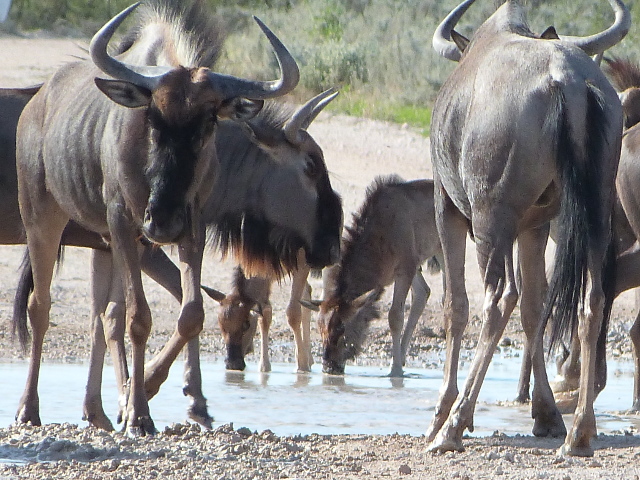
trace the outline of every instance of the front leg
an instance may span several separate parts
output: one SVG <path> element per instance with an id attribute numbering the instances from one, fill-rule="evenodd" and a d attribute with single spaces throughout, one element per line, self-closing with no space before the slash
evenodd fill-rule
<path id="1" fill-rule="evenodd" d="M 213 417 L 208 413 L 207 400 L 202 391 L 202 379 L 200 366 L 199 347 L 199 335 L 188 341 L 183 380 L 183 394 L 190 399 L 189 406 L 187 411 L 188 417 L 208 429 L 212 428 Z"/>
<path id="2" fill-rule="evenodd" d="M 158 355 L 147 364 L 145 380 L 148 398 L 152 398 L 158 391 L 162 383 L 166 380 L 171 366 L 186 343 L 199 334 L 203 328 L 204 318 L 204 310 L 200 286 L 201 282 L 201 274 L 202 258 L 205 240 L 205 230 L 200 221 L 200 216 L 193 213 L 193 220 L 198 227 L 194 229 L 192 236 L 186 236 L 178 245 L 182 292 L 183 293 L 180 313 L 175 331 L 170 339 Z"/>
<path id="3" fill-rule="evenodd" d="M 151 418 L 147 398 L 144 387 L 144 360 L 147 341 L 151 330 L 152 320 L 150 310 L 144 294 L 137 242 L 136 238 L 137 232 L 126 210 L 115 202 L 107 208 L 110 234 L 112 241 L 112 252 L 116 271 L 122 272 L 123 285 L 125 294 L 127 331 L 131 341 L 132 357 L 132 374 L 130 380 L 130 390 L 124 417 L 125 431 L 132 436 L 141 436 L 157 433 Z"/>
<path id="4" fill-rule="evenodd" d="M 310 300 L 309 288 L 307 281 L 310 270 L 306 262 L 306 258 L 303 250 L 299 250 L 297 262 L 298 267 L 293 274 L 290 299 L 286 311 L 287 321 L 293 332 L 296 346 L 296 355 L 298 372 L 311 372 L 312 360 L 310 342 L 310 311 L 300 304 L 300 299 Z"/>

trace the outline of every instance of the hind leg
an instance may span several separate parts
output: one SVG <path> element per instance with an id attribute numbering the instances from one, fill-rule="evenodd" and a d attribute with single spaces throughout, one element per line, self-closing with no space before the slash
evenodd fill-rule
<path id="1" fill-rule="evenodd" d="M 41 425 L 39 410 L 38 384 L 44 337 L 49 325 L 49 314 L 51 305 L 50 288 L 62 232 L 69 219 L 61 210 L 53 198 L 47 195 L 43 199 L 40 195 L 33 200 L 25 189 L 20 192 L 21 210 L 27 236 L 27 243 L 33 274 L 34 289 L 29 297 L 27 308 L 32 330 L 32 339 L 27 380 L 24 392 L 20 400 L 16 415 L 16 421 L 36 425 Z"/>
<path id="2" fill-rule="evenodd" d="M 412 277 L 408 276 L 404 272 L 397 276 L 394 283 L 394 289 L 392 303 L 388 315 L 388 319 L 392 341 L 392 364 L 390 374 L 391 377 L 403 377 L 403 359 L 401 342 L 404 323 L 404 307 L 406 299 L 411 283 Z"/>
<path id="3" fill-rule="evenodd" d="M 404 367 L 406 360 L 406 355 L 417 323 L 425 307 L 431 291 L 422 274 L 420 266 L 415 273 L 411 286 L 412 297 L 410 310 L 406 325 L 404 329 L 401 342 L 402 364 Z"/>
<path id="4" fill-rule="evenodd" d="M 113 263 L 111 253 L 93 250 L 92 254 L 91 293 L 91 312 L 92 336 L 89 371 L 83 406 L 83 418 L 95 427 L 110 431 L 113 430 L 113 425 L 105 413 L 103 407 L 101 392 L 103 367 L 107 344 L 103 324 L 103 316 L 109 301 L 109 293 L 113 276 Z M 118 381 L 118 387 L 121 395 L 125 385 Z M 124 345 L 124 326 L 122 326 L 122 342 Z M 120 324 L 125 325 L 123 316 Z"/>
<path id="5" fill-rule="evenodd" d="M 488 241 L 475 231 L 476 235 L 475 239 L 478 258 L 485 286 L 485 299 L 483 305 L 483 323 L 477 348 L 463 389 L 458 396 L 445 423 L 429 446 L 430 451 L 463 451 L 462 438 L 465 429 L 473 430 L 473 418 L 475 407 L 482 383 L 498 342 L 517 301 L 517 292 L 513 267 L 513 241 L 503 225 L 498 231 L 501 235 L 496 239 L 487 234 Z M 489 226 L 487 232 L 494 232 Z M 502 220 L 504 224 L 509 225 L 507 221 Z"/>
<path id="6" fill-rule="evenodd" d="M 261 314 L 259 317 L 259 321 L 261 341 L 261 346 L 259 366 L 259 370 L 262 372 L 271 372 L 271 367 L 269 351 L 269 331 L 272 321 L 272 305 L 267 300 L 261 307 Z"/>
<path id="7" fill-rule="evenodd" d="M 310 311 L 300 304 L 300 299 L 311 300 L 310 286 L 306 283 L 310 270 L 306 263 L 306 259 L 302 250 L 298 254 L 298 268 L 293 274 L 290 299 L 286 311 L 287 320 L 289 325 L 293 332 L 296 346 L 296 355 L 298 372 L 310 372 L 313 361 L 311 353 L 310 334 Z"/>
<path id="8" fill-rule="evenodd" d="M 544 255 L 548 237 L 548 228 L 543 228 L 522 232 L 518 238 L 520 268 L 522 275 L 521 321 L 525 332 L 534 378 L 534 385 L 532 403 L 532 416 L 534 420 L 533 434 L 537 436 L 560 436 L 566 434 L 566 429 L 561 415 L 556 406 L 547 376 L 544 355 L 541 325 L 541 315 L 547 287 L 544 259 Z"/>
<path id="9" fill-rule="evenodd" d="M 440 184 L 436 183 L 436 218 L 438 230 L 443 249 L 445 280 L 446 288 L 443 308 L 447 355 L 443 375 L 443 382 L 435 409 L 434 416 L 426 433 L 426 441 L 432 442 L 445 422 L 458 393 L 457 378 L 462 337 L 468 320 L 469 306 L 465 283 L 465 261 L 466 239 L 468 226 L 466 218 L 459 212 Z"/>

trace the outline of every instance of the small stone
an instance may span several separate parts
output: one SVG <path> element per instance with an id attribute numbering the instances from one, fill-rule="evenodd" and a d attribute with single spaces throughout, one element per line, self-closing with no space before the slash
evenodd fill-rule
<path id="1" fill-rule="evenodd" d="M 412 473 L 412 469 L 407 465 L 405 464 L 401 464 L 398 470 L 400 474 L 404 475 L 408 475 Z"/>
<path id="2" fill-rule="evenodd" d="M 500 454 L 497 451 L 493 450 L 486 455 L 487 460 L 495 460 L 500 458 Z"/>

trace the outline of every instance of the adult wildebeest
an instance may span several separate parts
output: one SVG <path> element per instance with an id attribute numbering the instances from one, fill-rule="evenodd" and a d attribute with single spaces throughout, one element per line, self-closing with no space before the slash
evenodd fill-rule
<path id="1" fill-rule="evenodd" d="M 616 183 L 618 196 L 614 218 L 614 234 L 619 254 L 616 265 L 615 297 L 631 288 L 640 286 L 639 242 L 640 235 L 640 203 L 635 192 L 640 178 L 640 130 L 637 125 L 640 119 L 640 67 L 634 62 L 613 57 L 605 60 L 604 72 L 618 92 L 623 107 L 625 130 L 622 139 L 622 147 Z M 575 391 L 578 387 L 580 378 L 580 345 L 574 337 L 559 366 L 559 374 L 553 389 L 568 408 L 576 401 Z M 630 329 L 630 335 L 635 363 L 632 411 L 640 411 L 640 320 L 640 313 Z M 606 368 L 602 368 L 596 379 L 596 394 L 604 388 L 606 381 Z M 601 362 L 606 366 L 606 358 Z"/>
<path id="2" fill-rule="evenodd" d="M 606 287 L 612 284 L 611 216 L 615 176 L 619 157 L 622 126 L 622 111 L 616 92 L 589 55 L 601 53 L 624 37 L 630 26 L 630 14 L 620 0 L 609 0 L 617 16 L 614 25 L 600 34 L 584 38 L 533 35 L 526 23 L 523 8 L 513 1 L 506 2 L 478 28 L 469 43 L 452 30 L 473 0 L 464 1 L 446 17 L 434 34 L 434 48 L 446 58 L 460 61 L 437 95 L 432 116 L 431 155 L 434 168 L 437 224 L 443 248 L 447 290 L 444 301 L 447 360 L 444 383 L 427 436 L 432 450 L 461 450 L 463 430 L 473 427 L 474 408 L 489 362 L 518 297 L 513 266 L 513 244 L 517 238 L 522 282 L 521 316 L 525 332 L 533 347 L 531 355 L 535 381 L 532 402 L 535 435 L 562 435 L 566 431 L 548 383 L 544 360 L 541 319 L 552 316 L 552 345 L 567 333 L 578 334 L 583 347 L 580 398 L 573 425 L 560 452 L 575 455 L 593 455 L 590 443 L 596 431 L 593 407 L 596 340 L 609 313 L 613 295 Z M 468 301 L 464 282 L 465 234 L 470 229 L 473 235 L 485 290 L 481 336 L 463 391 L 458 393 L 456 376 L 462 335 L 468 319 Z M 544 311 L 544 257 L 549 221 L 558 213 L 560 226 L 556 259 Z"/>
<path id="3" fill-rule="evenodd" d="M 227 346 L 226 368 L 230 370 L 243 370 L 246 366 L 243 356 L 251 351 L 256 328 L 259 324 L 261 342 L 259 368 L 261 372 L 271 372 L 271 365 L 269 351 L 269 331 L 272 320 L 272 307 L 270 302 L 271 286 L 275 280 L 272 276 L 260 275 L 246 277 L 241 267 L 238 266 L 234 275 L 232 291 L 225 296 L 210 295 L 222 303 L 218 318 L 220 330 Z M 309 301 L 311 297 L 311 287 L 307 281 L 310 270 L 306 262 L 304 250 L 299 250 L 298 266 L 291 274 L 291 294 L 286 310 L 287 321 L 293 331 L 296 350 L 297 372 L 310 372 L 313 362 L 310 340 L 310 312 L 300 304 L 301 300 Z"/>
<path id="4" fill-rule="evenodd" d="M 34 289 L 29 298 L 28 310 L 33 334 L 29 372 L 16 420 L 40 425 L 37 386 L 43 339 L 49 322 L 50 284 L 62 233 L 70 218 L 95 233 L 108 236 L 113 253 L 116 275 L 121 275 L 126 299 L 127 330 L 132 342 L 132 375 L 124 419 L 126 431 L 133 436 L 155 433 L 144 385 L 144 352 L 151 325 L 151 314 L 143 293 L 137 237 L 141 234 L 156 243 L 178 243 L 181 268 L 182 306 L 175 332 L 161 353 L 162 364 L 170 364 L 187 342 L 202 330 L 204 312 L 200 290 L 200 271 L 205 235 L 200 212 L 211 190 L 217 165 L 213 138 L 218 117 L 248 119 L 262 107 L 262 99 L 282 95 L 294 88 L 300 76 L 296 63 L 272 33 L 260 24 L 276 51 L 283 72 L 280 81 L 256 82 L 215 73 L 205 67 L 211 48 L 218 48 L 209 15 L 198 2 L 187 6 L 166 2 L 146 6 L 139 33 L 129 49 L 117 59 L 106 53 L 107 44 L 116 29 L 138 4 L 131 6 L 112 19 L 92 39 L 90 49 L 92 60 L 67 64 L 56 72 L 25 107 L 18 123 L 16 153 L 19 201 L 33 271 Z M 160 54 L 171 66 L 147 65 L 149 44 L 162 43 Z M 116 80 L 98 78 L 106 73 Z"/>
<path id="5" fill-rule="evenodd" d="M 330 268 L 323 301 L 307 305 L 320 312 L 318 322 L 323 342 L 323 372 L 331 374 L 344 374 L 345 362 L 355 358 L 361 351 L 370 322 L 380 316 L 376 303 L 386 286 L 394 284 L 393 300 L 388 314 L 388 318 L 392 341 L 392 363 L 390 376 L 402 376 L 406 355 L 415 327 L 430 295 L 430 289 L 421 272 L 421 265 L 428 259 L 441 257 L 442 252 L 436 228 L 433 198 L 433 182 L 429 180 L 404 181 L 397 176 L 378 177 L 368 188 L 365 201 L 346 230 L 340 263 Z M 409 289 L 412 293 L 411 309 L 405 326 L 404 317 L 404 306 Z M 430 267 L 432 273 L 438 270 Z"/>
<path id="6" fill-rule="evenodd" d="M 231 249 L 259 271 L 271 271 L 274 278 L 294 267 L 293 277 L 303 279 L 292 286 L 292 307 L 286 313 L 295 333 L 294 319 L 303 317 L 296 286 L 306 284 L 307 254 L 317 269 L 335 262 L 338 256 L 342 217 L 341 200 L 331 187 L 322 151 L 305 129 L 337 94 L 331 89 L 316 96 L 295 110 L 285 105 L 268 102 L 258 115 L 244 124 L 226 120 L 220 121 L 215 141 L 219 166 L 212 193 L 203 207 L 203 220 L 225 254 Z M 113 428 L 103 409 L 100 393 L 102 367 L 107 337 L 118 377 L 121 409 L 127 393 L 125 386 L 128 376 L 124 354 L 123 295 L 117 278 L 113 278 L 112 261 L 108 251 L 94 251 L 92 258 L 92 346 L 89 377 L 84 404 L 84 417 L 93 425 L 107 429 Z M 190 397 L 188 416 L 209 428 L 212 423 L 202 391 L 197 337 L 188 343 L 183 392 Z M 164 255 L 163 250 L 146 245 L 141 260 L 143 270 L 180 301 L 182 295 L 179 269 Z M 148 397 L 155 394 L 166 376 L 166 369 L 146 367 L 146 389 Z M 24 268 L 16 300 L 16 311 L 24 311 L 30 287 L 30 269 Z M 286 187 L 287 194 L 297 198 L 296 209 L 288 204 L 283 216 L 282 191 Z M 0 170 L 15 175 L 12 158 L 3 157 Z M 251 342 L 254 332 L 247 336 L 243 319 L 235 316 L 241 334 Z M 240 351 L 239 342 L 228 342 L 228 352 Z M 25 323 L 20 325 L 19 331 L 26 331 L 26 316 L 17 314 Z M 221 293 L 206 289 L 220 301 L 225 296 Z M 234 201 L 228 201 L 228 191 L 234 192 Z M 3 192 L 10 202 L 8 190 Z M 20 224 L 13 227 L 18 230 L 22 228 Z M 279 258 L 287 264 L 278 263 Z"/>

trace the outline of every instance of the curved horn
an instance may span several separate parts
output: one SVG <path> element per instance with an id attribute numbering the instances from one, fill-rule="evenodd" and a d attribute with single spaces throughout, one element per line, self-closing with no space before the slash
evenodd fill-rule
<path id="1" fill-rule="evenodd" d="M 459 61 L 461 57 L 461 53 L 456 45 L 451 39 L 451 32 L 465 12 L 475 0 L 465 0 L 447 15 L 443 21 L 439 24 L 434 33 L 432 40 L 432 44 L 435 51 L 443 57 L 453 61 Z"/>
<path id="2" fill-rule="evenodd" d="M 596 55 L 615 45 L 623 39 L 628 32 L 631 25 L 631 16 L 629 11 L 621 0 L 608 0 L 615 13 L 615 20 L 612 26 L 604 31 L 597 34 L 585 37 L 564 36 L 560 36 L 560 39 L 565 42 L 570 43 L 582 49 L 590 56 Z"/>
<path id="3" fill-rule="evenodd" d="M 145 66 L 136 66 L 128 65 L 110 56 L 107 52 L 107 46 L 114 33 L 117 28 L 132 11 L 140 5 L 140 1 L 130 6 L 114 17 L 108 22 L 96 33 L 92 39 L 89 47 L 92 60 L 97 67 L 105 73 L 116 79 L 126 81 L 153 91 L 164 74 L 170 71 L 171 67 Z"/>
<path id="4" fill-rule="evenodd" d="M 340 93 L 333 87 L 312 98 L 297 110 L 286 123 L 284 127 L 284 134 L 288 141 L 297 145 L 301 141 L 299 133 L 300 130 L 306 130 L 311 123 L 328 103 L 329 103 Z"/>
<path id="5" fill-rule="evenodd" d="M 241 97 L 258 100 L 282 96 L 294 89 L 298 84 L 300 76 L 298 65 L 287 49 L 281 42 L 261 20 L 254 16 L 255 20 L 269 40 L 276 55 L 280 68 L 281 76 L 279 80 L 261 82 L 248 80 L 209 71 L 209 79 L 214 88 L 227 98 Z"/>

